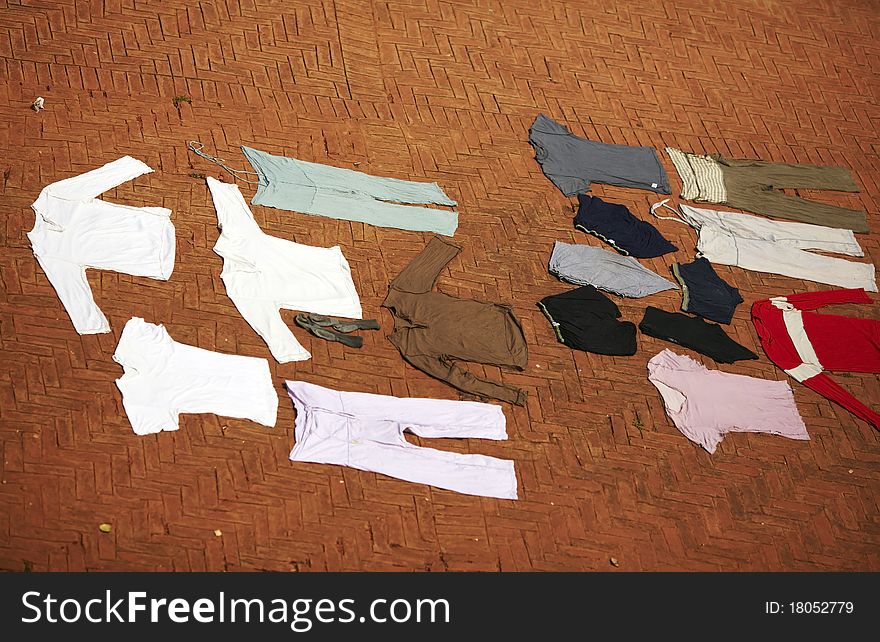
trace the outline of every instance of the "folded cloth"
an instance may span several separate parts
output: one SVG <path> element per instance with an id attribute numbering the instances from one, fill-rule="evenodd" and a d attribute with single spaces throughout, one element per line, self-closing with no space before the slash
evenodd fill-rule
<path id="1" fill-rule="evenodd" d="M 668 312 L 649 306 L 646 310 L 643 318 L 639 325 L 639 329 L 649 336 L 672 342 L 694 350 L 720 363 L 731 363 L 741 360 L 758 359 L 757 355 L 729 337 L 719 325 L 708 323 L 700 317 L 690 317 L 684 314 Z"/>
<path id="2" fill-rule="evenodd" d="M 711 264 L 704 256 L 686 264 L 672 264 L 672 271 L 682 288 L 682 296 L 681 309 L 719 323 L 730 324 L 736 307 L 744 301 L 737 288 L 731 286 L 718 276 Z"/>
<path id="3" fill-rule="evenodd" d="M 636 329 L 634 323 L 619 320 L 621 312 L 613 301 L 590 284 L 578 288 L 542 299 L 538 305 L 550 321 L 560 342 L 574 349 L 606 355 L 633 355 L 636 351 Z"/>
<path id="4" fill-rule="evenodd" d="M 377 330 L 381 328 L 376 320 L 368 319 L 341 319 L 334 317 L 315 314 L 306 314 L 308 320 L 321 327 L 331 327 L 338 332 L 349 333 L 358 330 Z"/>
<path id="5" fill-rule="evenodd" d="M 597 288 L 620 296 L 638 298 L 666 290 L 676 289 L 675 284 L 644 267 L 634 258 L 607 251 L 601 248 L 578 244 L 568 244 L 557 241 L 554 245 L 549 264 L 549 271 L 562 280 L 579 285 L 592 285 Z"/>
<path id="6" fill-rule="evenodd" d="M 363 338 L 357 335 L 352 336 L 323 327 L 313 321 L 308 315 L 298 313 L 295 317 L 295 321 L 299 326 L 308 330 L 314 335 L 325 340 L 333 342 L 338 342 L 349 347 L 356 348 L 362 347 L 363 343 Z"/>
<path id="7" fill-rule="evenodd" d="M 579 208 L 573 224 L 576 228 L 599 238 L 622 254 L 639 258 L 652 258 L 676 251 L 677 247 L 664 238 L 654 226 L 637 218 L 623 205 L 606 202 L 596 196 L 578 195 Z"/>

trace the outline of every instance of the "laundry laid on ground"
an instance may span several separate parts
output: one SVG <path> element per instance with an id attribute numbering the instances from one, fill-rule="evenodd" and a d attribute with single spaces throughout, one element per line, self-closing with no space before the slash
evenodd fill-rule
<path id="1" fill-rule="evenodd" d="M 718 363 L 732 363 L 742 360 L 758 359 L 758 355 L 730 338 L 719 325 L 709 323 L 698 317 L 692 317 L 679 313 L 667 312 L 649 305 L 638 327 L 646 335 L 663 340 L 672 342 L 695 351 L 711 358 Z"/>
<path id="2" fill-rule="evenodd" d="M 501 407 L 478 402 L 397 397 L 357 392 L 341 392 L 301 381 L 287 381 L 285 385 L 296 409 L 295 444 L 290 453 L 291 461 L 341 465 L 467 494 L 508 499 L 517 499 L 517 483 L 513 461 L 476 454 L 463 454 L 416 446 L 405 440 L 404 432 L 408 431 L 423 438 L 469 438 L 495 440 L 507 440 L 506 421 Z"/>
<path id="3" fill-rule="evenodd" d="M 126 156 L 94 170 L 50 184 L 44 188 L 32 206 L 36 215 L 33 229 L 27 234 L 35 255 L 79 334 L 107 333 L 111 326 L 95 301 L 86 276 L 86 269 L 111 270 L 126 274 L 167 281 L 172 274 L 175 258 L 175 230 L 170 220 L 171 210 L 163 207 L 134 207 L 107 202 L 97 198 L 100 194 L 153 170 L 142 161 Z"/>
<path id="4" fill-rule="evenodd" d="M 414 206 L 418 204 L 429 204 L 453 207 L 458 204 L 446 195 L 437 183 L 420 182 L 375 176 L 358 171 L 274 155 L 242 145 L 242 150 L 259 178 L 256 194 L 250 203 L 292 211 L 404 230 L 432 232 L 449 236 L 454 234 L 458 224 L 458 215 L 456 211 Z"/>
<path id="5" fill-rule="evenodd" d="M 673 274 L 680 284 L 682 292 L 681 310 L 698 315 L 717 323 L 730 324 L 737 305 L 744 301 L 738 289 L 731 286 L 718 276 L 711 264 L 704 256 L 686 264 L 673 263 L 672 268 Z"/>
<path id="6" fill-rule="evenodd" d="M 792 377 L 880 429 L 880 416 L 833 381 L 824 371 L 880 373 L 880 321 L 820 314 L 814 310 L 834 303 L 871 303 L 864 290 L 877 291 L 874 265 L 814 253 L 818 251 L 864 257 L 853 231 L 867 231 L 865 213 L 784 195 L 780 188 L 859 190 L 847 169 L 790 165 L 689 154 L 666 148 L 683 181 L 682 197 L 795 220 L 777 221 L 746 214 L 656 203 L 650 210 L 655 216 L 685 223 L 698 231 L 696 259 L 671 265 L 681 291 L 681 314 L 647 306 L 638 327 L 645 335 L 681 345 L 723 364 L 759 358 L 716 324 L 729 324 L 744 296 L 717 274 L 712 263 L 820 282 L 851 289 L 775 297 L 755 302 L 750 313 L 767 356 Z M 657 229 L 622 206 L 587 194 L 593 182 L 670 194 L 669 181 L 655 148 L 605 144 L 575 136 L 564 126 L 539 113 L 529 132 L 542 172 L 566 195 L 579 197 L 574 225 L 618 251 L 556 241 L 549 259 L 549 272 L 579 287 L 541 299 L 537 305 L 549 321 L 557 340 L 571 349 L 612 356 L 634 356 L 638 347 L 636 327 L 605 292 L 634 299 L 676 289 L 677 285 L 636 261 L 678 251 Z M 409 398 L 332 390 L 308 382 L 285 382 L 297 413 L 291 461 L 341 465 L 473 495 L 516 500 L 517 481 L 512 460 L 416 447 L 404 438 L 406 430 L 423 438 L 507 439 L 505 416 L 500 407 L 480 402 Z M 365 319 L 350 267 L 340 247 L 314 247 L 264 234 L 237 185 L 206 178 L 221 232 L 213 250 L 224 259 L 221 276 L 230 300 L 280 363 L 311 358 L 281 316 L 281 310 L 295 310 L 294 323 L 315 337 L 350 348 L 362 348 L 365 332 L 381 329 L 377 319 Z M 91 267 L 167 281 L 175 260 L 175 232 L 168 208 L 119 206 L 96 198 L 103 192 L 153 170 L 128 155 L 95 170 L 47 185 L 33 204 L 36 224 L 28 235 L 37 258 L 80 334 L 109 332 L 109 324 L 94 300 L 85 274 Z M 384 303 L 395 321 L 389 339 L 407 363 L 467 394 L 525 405 L 526 389 L 473 374 L 465 363 L 525 370 L 529 351 L 521 324 L 510 305 L 458 298 L 435 290 L 437 279 L 462 248 L 436 235 L 390 284 Z M 126 324 L 113 357 L 125 372 L 116 382 L 131 426 L 138 435 L 178 430 L 181 413 L 212 413 L 275 426 L 279 406 L 267 359 L 218 353 L 174 341 L 165 328 L 134 316 Z M 241 147 L 259 179 L 252 204 L 393 228 L 453 235 L 459 222 L 455 204 L 437 184 L 381 177 Z M 684 435 L 712 453 L 728 432 L 761 432 L 801 440 L 809 439 L 789 384 L 716 371 L 667 348 L 648 361 L 648 378 L 661 394 L 667 415 Z M 252 172 L 233 169 L 192 141 L 188 148 L 239 178 Z M 674 217 L 658 216 L 660 207 L 676 213 Z"/>
<path id="7" fill-rule="evenodd" d="M 275 359 L 281 363 L 310 359 L 311 355 L 299 342 L 281 317 L 280 310 L 284 309 L 358 319 L 362 317 L 360 301 L 352 279 L 350 267 L 339 246 L 328 248 L 308 246 L 265 234 L 260 228 L 237 186 L 208 177 L 207 182 L 216 209 L 221 234 L 213 250 L 225 260 L 221 276 L 228 295 L 242 316 L 265 341 Z"/>
<path id="8" fill-rule="evenodd" d="M 710 370 L 692 359 L 666 349 L 654 356 L 648 363 L 648 378 L 661 394 L 667 414 L 676 426 L 687 438 L 713 453 L 726 434 L 730 432 L 766 433 L 801 440 L 809 440 L 809 435 L 795 404 L 793 393 L 787 382 L 767 380 Z"/>
<path id="9" fill-rule="evenodd" d="M 802 223 L 775 221 L 745 214 L 702 209 L 681 204 L 680 217 L 657 217 L 686 223 L 698 231 L 697 251 L 713 263 L 736 266 L 746 269 L 804 279 L 837 286 L 877 291 L 874 264 L 820 255 L 806 250 L 818 250 L 857 257 L 865 256 L 852 231 Z M 679 213 L 662 201 L 651 207 L 654 214 L 661 207 Z"/>
<path id="10" fill-rule="evenodd" d="M 576 289 L 543 298 L 537 305 L 549 320 L 559 341 L 571 348 L 604 355 L 622 355 L 626 356 L 635 354 L 637 346 L 635 325 L 628 321 L 620 321 L 621 312 L 614 302 L 591 285 L 586 285 Z"/>
<path id="11" fill-rule="evenodd" d="M 459 252 L 460 247 L 434 236 L 419 255 L 391 282 L 388 295 L 382 305 L 390 310 L 394 318 L 394 330 L 388 338 L 398 349 L 405 360 L 418 369 L 467 393 L 523 405 L 527 394 L 520 388 L 477 377 L 459 365 L 459 361 L 512 367 L 522 371 L 527 363 L 528 351 L 520 322 L 508 305 L 456 298 L 433 290 L 440 273 Z"/>
<path id="12" fill-rule="evenodd" d="M 681 198 L 717 204 L 725 204 L 735 208 L 769 216 L 864 233 L 869 231 L 865 212 L 787 195 L 780 191 L 785 188 L 858 192 L 859 188 L 846 168 L 805 165 L 795 165 L 743 159 L 728 159 L 716 154 L 711 156 L 688 153 L 667 146 L 666 151 L 672 160 L 683 182 Z"/>
<path id="13" fill-rule="evenodd" d="M 602 143 L 585 139 L 572 134 L 567 127 L 554 121 L 543 114 L 538 114 L 530 129 L 529 140 L 535 151 L 535 158 L 540 165 L 544 174 L 567 196 L 572 196 L 590 191 L 590 183 L 597 183 L 648 190 L 663 194 L 671 194 L 668 177 L 655 148 Z"/>
<path id="14" fill-rule="evenodd" d="M 880 373 L 880 321 L 817 313 L 815 310 L 829 305 L 851 303 L 869 304 L 873 302 L 863 289 L 844 289 L 787 295 L 758 301 L 752 305 L 752 319 L 766 355 L 780 368 L 793 378 L 877 428 L 880 428 L 880 415 L 866 406 L 827 375 L 825 371 Z"/>
<path id="15" fill-rule="evenodd" d="M 248 419 L 269 427 L 275 427 L 278 406 L 278 396 L 273 386 L 268 361 L 261 358 L 218 353 L 174 341 L 163 325 L 148 323 L 138 317 L 133 317 L 126 323 L 113 357 L 123 368 L 125 374 L 115 382 L 122 395 L 123 406 L 134 432 L 139 435 L 179 430 L 179 414 L 211 413 L 227 417 Z"/>
<path id="16" fill-rule="evenodd" d="M 574 220 L 575 228 L 597 237 L 622 254 L 639 258 L 653 258 L 678 250 L 654 226 L 637 218 L 623 205 L 606 202 L 596 196 L 578 195 L 579 208 Z"/>
<path id="17" fill-rule="evenodd" d="M 675 284 L 641 265 L 636 259 L 599 248 L 580 244 L 570 244 L 556 241 L 549 262 L 549 271 L 562 280 L 579 285 L 591 285 L 597 288 L 620 296 L 637 298 L 676 288 Z"/>

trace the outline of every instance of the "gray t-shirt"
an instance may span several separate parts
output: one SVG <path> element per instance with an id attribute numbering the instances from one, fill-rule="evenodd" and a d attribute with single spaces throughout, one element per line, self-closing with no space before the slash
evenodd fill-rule
<path id="1" fill-rule="evenodd" d="M 564 126 L 539 113 L 530 129 L 530 142 L 535 149 L 536 159 L 540 164 L 545 175 L 567 196 L 589 192 L 591 182 L 649 190 L 663 194 L 671 194 L 668 177 L 654 148 L 601 143 L 584 139 L 574 135 Z"/>
<path id="2" fill-rule="evenodd" d="M 549 265 L 549 271 L 561 279 L 579 285 L 592 285 L 597 288 L 622 296 L 635 298 L 647 296 L 665 290 L 677 289 L 676 285 L 641 265 L 636 259 L 587 245 L 562 243 L 557 241 L 554 246 Z"/>

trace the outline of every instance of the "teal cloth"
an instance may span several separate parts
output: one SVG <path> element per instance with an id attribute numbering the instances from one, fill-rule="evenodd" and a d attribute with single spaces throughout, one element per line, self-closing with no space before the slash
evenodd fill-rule
<path id="1" fill-rule="evenodd" d="M 437 183 L 420 182 L 373 176 L 362 172 L 279 156 L 242 146 L 242 150 L 259 178 L 258 190 L 250 203 L 275 208 L 405 230 L 431 232 L 452 237 L 457 227 L 459 217 L 455 211 L 413 206 L 408 204 L 428 204 L 455 206 L 456 202 L 448 197 Z"/>

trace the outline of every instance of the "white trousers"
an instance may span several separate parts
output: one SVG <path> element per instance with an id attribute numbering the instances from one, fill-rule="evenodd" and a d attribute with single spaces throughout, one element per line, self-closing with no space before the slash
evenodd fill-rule
<path id="1" fill-rule="evenodd" d="M 341 392 L 304 382 L 286 381 L 286 387 L 296 409 L 295 432 L 296 441 L 289 458 L 296 461 L 342 465 L 468 494 L 509 499 L 517 499 L 517 485 L 513 461 L 475 454 L 460 454 L 415 446 L 406 441 L 402 433 L 407 430 L 423 438 L 477 438 L 495 440 L 506 440 L 506 422 L 501 407 L 477 402 L 398 397 L 356 392 Z"/>
<path id="2" fill-rule="evenodd" d="M 852 231 L 802 223 L 776 221 L 744 214 L 703 209 L 680 204 L 682 220 L 699 231 L 697 251 L 712 263 L 736 266 L 749 270 L 770 273 L 848 288 L 861 288 L 874 292 L 878 291 L 873 264 L 846 260 L 813 253 L 805 250 L 817 250 L 858 257 L 865 256 Z"/>

